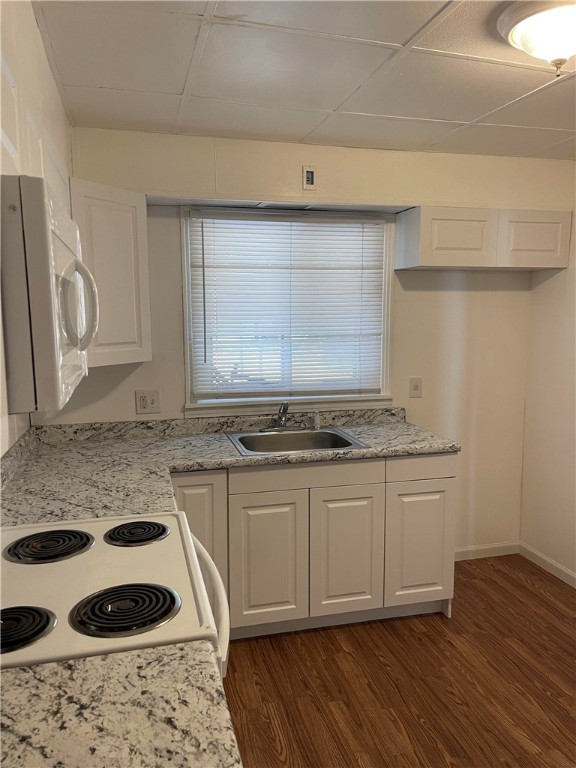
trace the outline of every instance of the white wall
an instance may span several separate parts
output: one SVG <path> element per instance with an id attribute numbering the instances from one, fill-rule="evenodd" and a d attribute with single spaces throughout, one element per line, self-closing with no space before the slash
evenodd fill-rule
<path id="1" fill-rule="evenodd" d="M 568 270 L 533 275 L 532 306 L 526 405 L 522 499 L 521 552 L 576 586 L 576 408 L 576 259 L 573 236 L 570 266 Z"/>
<path id="2" fill-rule="evenodd" d="M 394 289 L 392 348 L 392 368 L 394 403 L 406 407 L 408 421 L 457 439 L 463 444 L 459 460 L 460 512 L 456 521 L 456 546 L 461 557 L 504 552 L 519 540 L 524 399 L 526 376 L 530 311 L 530 275 L 518 273 L 480 273 L 449 271 L 441 272 L 397 273 Z M 424 393 L 421 399 L 409 399 L 408 378 L 412 376 L 422 376 Z"/>
<path id="3" fill-rule="evenodd" d="M 1 172 L 5 174 L 23 174 L 44 176 L 63 203 L 68 206 L 68 176 L 71 165 L 71 133 L 62 103 L 50 70 L 30 2 L 0 2 L 1 25 L 2 79 L 2 103 Z M 4 356 L 2 338 L 0 334 L 1 367 L 0 372 L 0 456 L 28 429 L 29 415 L 9 416 L 7 411 Z"/>

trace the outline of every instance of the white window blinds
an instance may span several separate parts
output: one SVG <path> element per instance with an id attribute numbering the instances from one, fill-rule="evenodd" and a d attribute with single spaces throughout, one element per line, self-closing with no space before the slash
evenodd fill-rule
<path id="1" fill-rule="evenodd" d="M 300 396 L 381 394 L 382 383 L 384 232 L 385 224 L 380 220 L 339 219 L 235 214 L 190 214 L 188 219 L 187 290 L 190 400 Z"/>

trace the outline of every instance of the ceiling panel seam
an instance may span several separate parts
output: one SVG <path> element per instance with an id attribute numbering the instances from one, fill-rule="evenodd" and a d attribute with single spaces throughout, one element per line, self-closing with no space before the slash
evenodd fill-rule
<path id="1" fill-rule="evenodd" d="M 451 137 L 479 124 L 484 124 L 495 125 L 501 127 L 532 128 L 540 128 L 543 130 L 564 130 L 566 129 L 544 128 L 537 126 L 503 126 L 499 124 L 485 123 L 485 118 L 495 114 L 536 94 L 545 90 L 549 90 L 560 83 L 575 78 L 572 73 L 561 78 L 557 78 L 509 102 L 474 119 L 442 136 L 421 145 L 419 149 L 426 150 L 433 147 L 447 138 Z"/>
<path id="2" fill-rule="evenodd" d="M 192 55 L 182 93 L 180 99 L 177 113 L 174 124 L 174 129 L 178 134 L 181 129 L 187 100 L 190 96 L 198 72 L 199 64 L 207 42 L 212 24 L 212 20 L 217 6 L 217 2 L 209 2 L 204 13 Z"/>

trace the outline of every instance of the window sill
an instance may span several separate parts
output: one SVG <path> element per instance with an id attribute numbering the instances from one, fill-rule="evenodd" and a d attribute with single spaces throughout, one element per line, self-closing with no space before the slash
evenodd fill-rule
<path id="1" fill-rule="evenodd" d="M 211 416 L 216 416 L 228 414 L 241 415 L 257 415 L 275 413 L 282 402 L 288 402 L 292 413 L 304 412 L 365 409 L 377 409 L 393 405 L 392 395 L 381 395 L 368 397 L 340 397 L 302 398 L 294 397 L 242 400 L 237 399 L 223 400 L 215 400 L 186 403 L 184 407 L 186 417 Z"/>

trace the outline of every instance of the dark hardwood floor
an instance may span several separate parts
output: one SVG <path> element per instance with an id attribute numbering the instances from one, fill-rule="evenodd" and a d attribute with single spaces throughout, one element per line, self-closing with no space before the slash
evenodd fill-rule
<path id="1" fill-rule="evenodd" d="M 575 658 L 576 654 L 575 609 L 576 591 L 518 555 L 456 563 L 456 588 L 452 620 L 439 615 L 390 620 L 232 642 L 225 688 L 245 768 L 337 768 L 341 766 L 381 768 L 576 768 Z"/>

